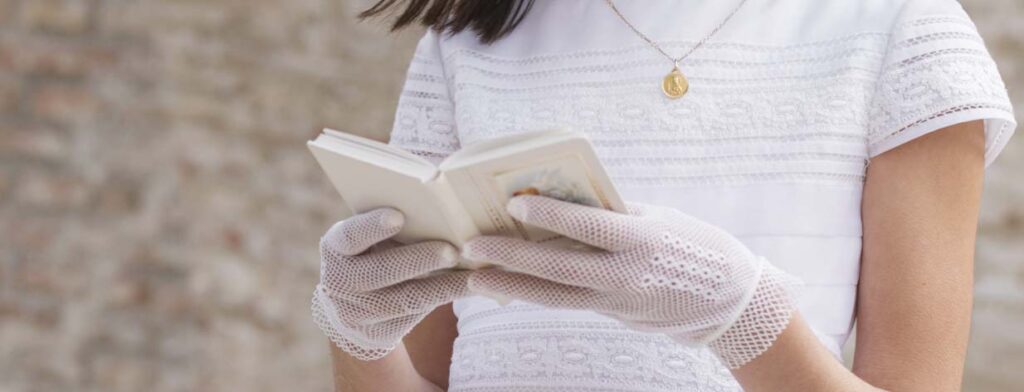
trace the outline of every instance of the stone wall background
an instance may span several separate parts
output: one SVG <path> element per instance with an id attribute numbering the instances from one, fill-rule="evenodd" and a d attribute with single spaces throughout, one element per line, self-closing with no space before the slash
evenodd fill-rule
<path id="1" fill-rule="evenodd" d="M 370 1 L 309 0 L 0 0 L 0 391 L 107 390 L 328 390 L 330 382 L 326 341 L 310 321 L 307 301 L 318 272 L 316 242 L 341 212 L 336 198 L 302 143 L 325 125 L 385 135 L 418 31 L 387 36 L 384 26 L 355 22 L 353 15 Z M 1024 284 L 1024 180 L 1024 138 L 1017 135 L 989 173 L 980 228 L 975 318 L 966 383 L 966 390 L 1009 390 L 1024 384 Z M 998 62 L 1018 108 L 1024 108 L 1024 7 L 1020 0 L 965 0 Z"/>

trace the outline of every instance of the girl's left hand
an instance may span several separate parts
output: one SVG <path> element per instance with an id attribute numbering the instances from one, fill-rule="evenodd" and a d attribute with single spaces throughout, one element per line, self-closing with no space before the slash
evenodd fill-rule
<path id="1" fill-rule="evenodd" d="M 489 295 L 513 297 L 551 307 L 590 310 L 610 316 L 636 329 L 664 333 L 682 343 L 707 344 L 729 368 L 738 368 L 764 352 L 785 328 L 795 307 L 794 289 L 800 282 L 751 252 L 733 236 L 718 228 L 673 209 L 639 204 L 629 204 L 630 214 L 623 214 L 539 196 L 517 196 L 507 206 L 509 213 L 520 221 L 564 235 L 601 249 L 571 249 L 506 237 L 483 236 L 472 239 L 464 247 L 463 256 L 473 261 L 485 261 L 503 267 L 479 270 L 469 277 L 469 286 L 472 291 Z"/>

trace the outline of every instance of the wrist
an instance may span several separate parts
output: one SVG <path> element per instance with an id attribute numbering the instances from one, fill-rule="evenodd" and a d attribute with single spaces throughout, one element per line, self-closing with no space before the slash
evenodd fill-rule
<path id="1" fill-rule="evenodd" d="M 345 352 L 332 342 L 330 351 L 335 382 L 335 391 L 398 391 L 431 392 L 444 390 L 424 377 L 418 372 L 403 343 L 398 343 L 394 351 L 383 357 L 376 360 L 367 361 L 356 358 Z"/>
<path id="2" fill-rule="evenodd" d="M 317 325 L 337 347 L 352 357 L 364 361 L 376 360 L 382 358 L 395 349 L 396 344 L 388 344 L 364 339 L 354 332 L 345 327 L 345 323 L 338 317 L 338 312 L 333 301 L 327 293 L 325 286 L 317 285 L 314 292 L 311 309 L 314 321 Z"/>
<path id="3" fill-rule="evenodd" d="M 725 366 L 732 369 L 742 366 L 765 352 L 788 326 L 796 308 L 797 290 L 801 284 L 800 280 L 779 269 L 762 259 L 762 272 L 751 298 L 735 320 L 721 335 L 711 340 L 708 345 Z"/>

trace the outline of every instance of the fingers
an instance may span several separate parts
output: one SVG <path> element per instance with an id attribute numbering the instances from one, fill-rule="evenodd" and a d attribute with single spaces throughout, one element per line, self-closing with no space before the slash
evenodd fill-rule
<path id="1" fill-rule="evenodd" d="M 629 248 L 643 240 L 643 221 L 634 216 L 601 209 L 562 201 L 542 196 L 525 195 L 512 198 L 507 205 L 508 212 L 515 218 L 523 222 L 552 231 L 591 245 L 611 251 L 616 251 Z"/>
<path id="2" fill-rule="evenodd" d="M 403 303 L 403 307 L 409 310 L 409 314 L 431 310 L 438 306 L 451 302 L 458 298 L 468 295 L 468 280 L 473 271 L 451 271 L 419 279 L 410 280 L 385 288 L 375 291 L 384 298 L 400 299 Z"/>
<path id="3" fill-rule="evenodd" d="M 451 271 L 416 279 L 408 280 L 386 288 L 364 293 L 334 293 L 330 296 L 334 299 L 339 311 L 348 319 L 363 324 L 369 325 L 400 317 L 428 313 L 436 307 L 456 300 L 469 294 L 468 281 L 471 271 Z"/>
<path id="4" fill-rule="evenodd" d="M 454 267 L 458 260 L 458 252 L 455 247 L 445 241 L 426 241 L 414 244 L 399 246 L 379 251 L 375 251 L 356 256 L 346 256 L 333 258 L 328 254 L 323 255 L 321 266 L 321 282 L 333 290 L 355 292 L 374 290 L 408 280 L 436 270 Z"/>
<path id="5" fill-rule="evenodd" d="M 497 269 L 477 270 L 470 278 L 468 284 L 470 292 L 491 296 L 501 296 L 510 297 L 550 307 L 570 309 L 593 310 L 604 310 L 612 305 L 612 297 L 603 292 L 590 288 L 569 285 L 525 274 Z"/>
<path id="6" fill-rule="evenodd" d="M 463 257 L 473 261 L 484 261 L 502 266 L 509 270 L 525 273 L 560 283 L 598 288 L 621 288 L 629 285 L 626 280 L 631 274 L 627 271 L 628 263 L 614 263 L 608 252 L 588 250 L 579 250 L 548 246 L 510 237 L 490 236 L 480 236 L 470 240 L 463 247 Z"/>
<path id="7" fill-rule="evenodd" d="M 321 239 L 321 252 L 332 252 L 344 256 L 349 256 L 361 253 L 371 246 L 395 235 L 401 230 L 404 224 L 404 216 L 399 210 L 384 207 L 358 214 L 333 225 Z"/>

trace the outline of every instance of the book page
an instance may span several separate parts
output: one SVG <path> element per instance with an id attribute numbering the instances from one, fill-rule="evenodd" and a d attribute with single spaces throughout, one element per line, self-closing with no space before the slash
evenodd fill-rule
<path id="1" fill-rule="evenodd" d="M 437 167 L 428 160 L 396 147 L 370 139 L 330 129 L 324 129 L 323 133 L 309 143 L 323 149 L 355 159 L 419 178 L 423 181 L 431 180 L 437 173 Z"/>
<path id="2" fill-rule="evenodd" d="M 352 213 L 361 213 L 385 206 L 399 209 L 405 215 L 405 226 L 395 238 L 398 242 L 407 243 L 436 239 L 457 243 L 465 240 L 465 228 L 468 218 L 457 203 L 447 186 L 431 180 L 426 181 L 414 175 L 369 162 L 363 157 L 357 158 L 337 150 L 325 148 L 319 144 L 311 142 L 308 146 L 323 170 L 342 198 L 338 202 L 343 202 Z"/>
<path id="3" fill-rule="evenodd" d="M 485 234 L 506 235 L 539 242 L 558 238 L 557 234 L 515 221 L 506 211 L 505 207 L 509 199 L 519 194 L 534 194 L 625 213 L 625 206 L 586 139 L 581 136 L 566 138 L 526 150 L 509 149 L 509 154 L 486 157 L 475 157 L 469 166 L 451 167 L 441 173 L 451 185 L 481 232 Z"/>

